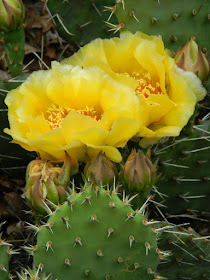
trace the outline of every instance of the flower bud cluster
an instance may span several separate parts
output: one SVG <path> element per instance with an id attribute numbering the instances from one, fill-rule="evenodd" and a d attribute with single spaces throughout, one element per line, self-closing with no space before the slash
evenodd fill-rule
<path id="1" fill-rule="evenodd" d="M 27 168 L 26 175 L 26 184 L 25 191 L 24 195 L 29 201 L 33 209 L 38 212 L 44 212 L 43 206 L 43 200 L 46 204 L 47 200 L 57 205 L 65 199 L 66 195 L 65 191 L 70 181 L 71 164 L 69 155 L 66 152 L 66 157 L 64 162 L 62 166 L 59 162 L 46 161 L 38 159 L 30 162 Z"/>

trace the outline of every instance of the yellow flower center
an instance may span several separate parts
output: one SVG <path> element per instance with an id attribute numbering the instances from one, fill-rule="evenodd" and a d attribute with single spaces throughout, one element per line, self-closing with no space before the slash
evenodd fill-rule
<path id="1" fill-rule="evenodd" d="M 130 76 L 134 78 L 138 81 L 138 85 L 135 90 L 137 95 L 143 94 L 147 99 L 151 94 L 163 94 L 162 90 L 161 89 L 160 85 L 157 81 L 155 84 L 152 82 L 152 78 L 151 78 L 150 74 L 145 74 L 143 77 L 140 73 L 136 72 L 133 72 L 132 75 L 125 73 L 126 76 Z"/>
<path id="2" fill-rule="evenodd" d="M 66 107 L 61 107 L 57 105 L 51 105 L 53 106 L 49 108 L 45 114 L 45 118 L 50 126 L 51 130 L 61 127 L 62 123 L 65 118 L 69 113 L 69 112 L 74 111 L 81 114 L 82 115 L 89 116 L 98 121 L 99 120 L 101 119 L 101 112 L 96 111 L 95 108 L 89 108 L 87 105 L 85 109 L 78 109 Z"/>

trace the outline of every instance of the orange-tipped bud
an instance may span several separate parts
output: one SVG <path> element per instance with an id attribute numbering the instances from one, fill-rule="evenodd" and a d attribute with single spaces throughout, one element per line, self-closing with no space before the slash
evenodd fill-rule
<path id="1" fill-rule="evenodd" d="M 27 168 L 26 175 L 26 179 L 25 196 L 29 201 L 32 207 L 35 211 L 44 213 L 43 204 L 43 200 L 45 203 L 47 199 L 48 200 L 57 205 L 64 201 L 66 195 L 65 191 L 70 182 L 71 164 L 70 157 L 66 152 L 66 157 L 64 163 L 40 160 L 34 160 L 30 162 Z"/>
<path id="2" fill-rule="evenodd" d="M 104 185 L 108 184 L 112 184 L 117 174 L 117 170 L 115 164 L 109 160 L 109 158 L 103 153 L 101 151 L 93 161 L 86 164 L 84 171 L 84 173 L 87 179 L 92 181 L 97 184 Z"/>
<path id="3" fill-rule="evenodd" d="M 157 179 L 156 171 L 156 167 L 155 167 L 147 156 L 140 150 L 139 149 L 137 153 L 135 149 L 134 149 L 129 156 L 122 170 L 122 175 L 123 181 L 127 184 L 128 188 L 131 192 L 138 192 L 145 191 L 155 183 Z"/>
<path id="4" fill-rule="evenodd" d="M 191 38 L 182 49 L 181 49 L 176 53 L 174 58 L 178 67 L 179 67 L 186 71 L 191 71 L 197 75 L 200 79 L 201 81 L 205 81 L 208 77 L 210 72 L 210 66 L 208 58 L 200 49 L 199 47 L 193 38 Z"/>

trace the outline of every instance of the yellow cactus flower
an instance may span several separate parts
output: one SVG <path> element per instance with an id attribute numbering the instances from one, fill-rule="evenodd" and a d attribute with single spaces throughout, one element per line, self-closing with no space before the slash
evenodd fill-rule
<path id="1" fill-rule="evenodd" d="M 197 76 L 191 72 L 185 72 L 176 66 L 174 59 L 170 57 L 169 52 L 164 49 L 164 45 L 160 36 L 148 36 L 140 32 L 133 34 L 129 32 L 122 32 L 120 38 L 104 39 L 97 39 L 82 48 L 71 57 L 62 61 L 62 64 L 80 65 L 85 68 L 96 65 L 105 71 L 115 79 L 125 83 L 135 91 L 140 103 L 140 117 L 139 121 L 140 125 L 138 136 L 143 137 L 140 143 L 143 147 L 155 142 L 159 139 L 166 136 L 177 136 L 186 124 L 193 113 L 197 102 L 205 97 L 206 92 Z"/>
<path id="2" fill-rule="evenodd" d="M 140 111 L 138 99 L 133 90 L 128 86 L 113 79 L 101 69 L 95 66 L 83 69 L 79 66 L 75 67 L 68 65 L 62 65 L 54 61 L 51 69 L 46 71 L 42 70 L 32 73 L 25 83 L 8 93 L 5 102 L 8 107 L 8 116 L 10 125 L 10 129 L 6 128 L 4 131 L 14 137 L 12 142 L 20 145 L 25 149 L 31 151 L 36 151 L 42 159 L 65 159 L 65 150 L 70 156 L 73 164 L 79 161 L 86 161 L 87 158 L 94 159 L 100 151 L 104 152 L 110 159 L 116 162 L 121 162 L 121 154 L 116 147 L 123 147 L 129 139 L 133 137 L 139 130 L 139 121 Z"/>

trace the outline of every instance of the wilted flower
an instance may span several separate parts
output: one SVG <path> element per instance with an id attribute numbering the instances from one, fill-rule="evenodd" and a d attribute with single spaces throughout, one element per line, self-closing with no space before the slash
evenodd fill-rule
<path id="1" fill-rule="evenodd" d="M 0 28 L 1 30 L 6 32 L 16 30 L 22 23 L 24 19 L 25 15 L 24 5 L 23 4 L 21 0 L 0 0 Z"/>
<path id="2" fill-rule="evenodd" d="M 25 191 L 24 195 L 29 201 L 31 205 L 36 211 L 40 212 L 44 212 L 44 207 L 43 201 L 49 200 L 51 202 L 57 205 L 64 200 L 66 196 L 65 192 L 68 185 L 70 181 L 71 165 L 70 158 L 68 154 L 66 154 L 66 159 L 62 166 L 60 162 L 45 161 L 40 159 L 34 160 L 30 162 L 27 168 L 26 175 L 26 184 Z"/>
<path id="3" fill-rule="evenodd" d="M 140 144 L 146 146 L 165 136 L 177 136 L 186 124 L 193 113 L 197 102 L 205 97 L 206 91 L 202 86 L 200 80 L 192 72 L 185 72 L 176 66 L 174 59 L 170 57 L 168 53 L 164 48 L 163 42 L 160 36 L 148 36 L 139 32 L 135 34 L 128 32 L 122 32 L 120 38 L 104 39 L 96 39 L 80 49 L 76 54 L 69 58 L 64 60 L 61 64 L 66 64 L 79 65 L 85 68 L 93 65 L 97 65 L 115 79 L 125 83 L 133 89 L 138 97 L 140 105 L 140 112 L 138 136 L 143 137 Z"/>
<path id="4" fill-rule="evenodd" d="M 51 70 L 43 70 L 32 73 L 25 83 L 8 93 L 5 102 L 8 107 L 8 116 L 10 125 L 10 129 L 4 131 L 13 137 L 13 142 L 18 144 L 30 151 L 36 151 L 42 159 L 60 160 L 65 158 L 65 151 L 70 155 L 71 159 L 72 165 L 76 167 L 78 161 L 86 162 L 87 158 L 93 159 L 101 151 L 105 152 L 110 159 L 117 162 L 121 162 L 121 154 L 116 147 L 123 147 L 127 142 L 131 138 L 139 131 L 139 125 L 140 109 L 138 99 L 133 90 L 125 84 L 116 81 L 99 68 L 94 66 L 87 69 L 83 69 L 79 66 L 75 67 L 68 65 L 64 65 L 54 62 Z"/>
<path id="5" fill-rule="evenodd" d="M 86 178 L 96 183 L 97 184 L 105 185 L 107 184 L 111 184 L 114 182 L 114 178 L 115 178 L 117 174 L 117 170 L 116 167 L 113 162 L 111 162 L 107 156 L 104 153 L 100 152 L 97 156 L 92 162 L 88 162 L 85 167 L 84 172 Z"/>
<path id="6" fill-rule="evenodd" d="M 145 154 L 140 150 L 139 149 L 137 153 L 135 149 L 134 149 L 129 156 L 122 170 L 122 177 L 124 181 L 127 185 L 129 190 L 132 192 L 138 192 L 145 191 L 155 183 L 157 179 L 156 168 Z"/>
<path id="7" fill-rule="evenodd" d="M 208 77 L 210 72 L 210 67 L 208 59 L 206 55 L 202 52 L 197 44 L 193 38 L 191 38 L 182 49 L 181 49 L 176 53 L 174 58 L 176 62 L 177 65 L 181 68 L 186 71 L 191 71 L 197 75 L 200 79 L 201 81 L 205 81 Z"/>

